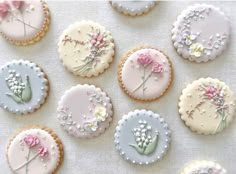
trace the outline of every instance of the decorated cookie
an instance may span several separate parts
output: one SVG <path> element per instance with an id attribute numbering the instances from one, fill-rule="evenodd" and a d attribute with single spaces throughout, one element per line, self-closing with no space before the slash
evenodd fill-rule
<path id="1" fill-rule="evenodd" d="M 232 121 L 235 114 L 235 97 L 233 93 L 230 89 L 225 83 L 220 81 L 216 79 L 208 78 L 202 78 L 195 81 L 190 84 L 182 91 L 182 95 L 180 96 L 179 105 L 179 111 L 181 118 L 190 129 L 200 134 L 213 134 L 217 133 L 221 131 L 229 125 Z"/>
<path id="2" fill-rule="evenodd" d="M 0 0 L 0 33 L 9 41 L 14 44 L 19 45 L 27 45 L 32 44 L 36 42 L 42 38 L 46 33 L 48 29 L 50 21 L 49 9 L 46 4 L 43 0 L 21 1 L 16 1 L 10 0 L 6 1 L 4 0 Z"/>
<path id="3" fill-rule="evenodd" d="M 119 66 L 118 71 L 118 80 L 123 91 L 132 98 L 142 101 L 149 101 L 157 99 L 163 95 L 167 90 L 170 86 L 172 81 L 173 76 L 173 72 L 171 63 L 168 57 L 162 52 L 155 48 L 149 47 L 140 47 L 128 52 L 122 59 Z"/>
<path id="4" fill-rule="evenodd" d="M 157 1 L 110 1 L 110 4 L 119 12 L 125 15 L 134 16 L 139 16 L 149 12 L 157 3 Z"/>
<path id="5" fill-rule="evenodd" d="M 110 66 L 108 65 L 112 62 L 114 54 L 114 44 L 113 39 L 109 31 L 107 31 L 104 27 L 97 23 L 90 21 L 81 21 L 81 22 L 70 25 L 63 33 L 60 38 L 58 46 L 59 46 L 59 57 L 63 64 L 68 70 L 74 74 L 82 77 L 86 77 L 97 76 Z"/>
<path id="6" fill-rule="evenodd" d="M 45 101 L 48 95 L 49 85 L 46 75 L 36 64 L 28 61 L 22 60 L 15 60 L 8 63 L 0 68 L 0 82 L 1 86 L 0 101 L 0 106 L 4 109 L 12 113 L 19 114 L 25 114 L 33 112 L 39 108 Z"/>
<path id="7" fill-rule="evenodd" d="M 10 141 L 7 148 L 7 157 L 8 163 L 11 169 L 14 174 L 54 174 L 57 170 L 61 164 L 63 160 L 63 147 L 61 142 L 57 135 L 52 132 L 49 128 L 36 126 L 33 126 L 29 128 L 17 133 Z"/>
<path id="8" fill-rule="evenodd" d="M 116 129 L 115 138 L 115 145 L 120 154 L 124 159 L 133 163 L 142 165 L 145 164 L 150 164 L 162 159 L 166 153 L 169 147 L 171 139 L 170 138 L 170 131 L 166 122 L 159 115 L 152 112 L 153 111 L 139 110 L 135 110 L 134 112 L 130 112 L 126 115 L 120 120 Z"/>
<path id="9" fill-rule="evenodd" d="M 193 162 L 187 165 L 184 169 L 180 174 L 227 174 L 226 170 L 223 168 L 218 164 L 214 162 L 210 161 L 196 161 L 194 162 Z"/>
<path id="10" fill-rule="evenodd" d="M 90 138 L 95 137 L 103 133 L 109 125 L 112 120 L 113 111 L 111 102 L 109 97 L 101 89 L 96 87 L 92 85 L 88 85 L 78 85 L 71 88 L 70 90 L 66 91 L 64 95 L 59 102 L 59 105 L 57 110 L 58 114 L 57 115 L 60 125 L 65 129 L 67 133 L 75 137 L 82 138 Z"/>
<path id="11" fill-rule="evenodd" d="M 229 41 L 230 33 L 230 26 L 228 18 L 225 15 L 220 9 L 215 7 L 211 5 L 203 4 L 195 4 L 197 5 L 190 6 L 179 15 L 174 25 L 172 32 L 172 40 L 175 48 L 180 56 L 191 61 L 200 62 L 206 62 L 210 60 L 214 59 L 222 53 L 226 48 Z"/>

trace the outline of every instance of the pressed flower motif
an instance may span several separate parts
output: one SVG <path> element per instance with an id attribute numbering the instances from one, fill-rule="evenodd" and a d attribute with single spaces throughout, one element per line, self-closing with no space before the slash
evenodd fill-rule
<path id="1" fill-rule="evenodd" d="M 147 53 L 143 54 L 144 53 L 137 55 L 139 56 L 137 60 L 138 64 L 146 66 L 144 65 L 148 65 L 152 63 L 153 61 L 151 55 Z"/>
<path id="2" fill-rule="evenodd" d="M 190 55 L 197 57 L 200 57 L 202 54 L 204 49 L 203 45 L 199 43 L 194 43 L 196 44 L 192 44 L 189 48 Z"/>
<path id="3" fill-rule="evenodd" d="M 97 120 L 98 121 L 105 121 L 105 120 L 108 115 L 105 107 L 101 106 L 96 106 L 96 107 L 93 114 Z"/>
<path id="4" fill-rule="evenodd" d="M 40 141 L 39 140 L 37 136 L 31 135 L 29 134 L 25 136 L 24 139 L 23 139 L 27 146 L 31 147 L 30 148 L 35 146 L 39 144 Z"/>
<path id="5" fill-rule="evenodd" d="M 5 1 L 1 3 L 0 4 L 0 17 L 3 18 L 7 15 L 10 9 L 10 5 Z"/>
<path id="6" fill-rule="evenodd" d="M 163 64 L 157 63 L 159 62 L 154 62 L 152 66 L 152 72 L 157 73 L 162 73 L 164 71 Z"/>
<path id="7" fill-rule="evenodd" d="M 42 146 L 41 146 L 38 148 L 38 152 L 40 156 L 44 157 L 48 155 L 48 149 L 46 147 Z"/>

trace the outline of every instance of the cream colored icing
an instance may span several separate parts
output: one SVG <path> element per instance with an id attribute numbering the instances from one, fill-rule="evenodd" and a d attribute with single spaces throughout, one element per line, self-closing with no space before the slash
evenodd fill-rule
<path id="1" fill-rule="evenodd" d="M 187 59 L 191 61 L 200 62 L 205 62 L 213 59 L 220 55 L 226 48 L 229 41 L 230 31 L 230 24 L 228 19 L 224 13 L 218 8 L 211 5 L 205 4 L 196 4 L 189 7 L 185 10 L 178 16 L 177 20 L 174 24 L 172 32 L 172 39 L 174 46 L 177 50 L 178 54 Z"/>
<path id="2" fill-rule="evenodd" d="M 73 87 L 64 94 L 59 102 L 57 111 L 58 113 L 57 117 L 61 126 L 65 129 L 67 133 L 73 136 L 81 138 L 91 138 L 99 135 L 104 132 L 106 128 L 108 128 L 110 121 L 111 123 L 113 113 L 112 106 L 110 99 L 105 92 L 102 92 L 100 88 L 96 88 L 95 86 L 91 85 L 78 85 Z"/>
<path id="3" fill-rule="evenodd" d="M 194 131 L 204 134 L 213 134 L 217 133 L 221 131 L 231 123 L 235 114 L 235 97 L 233 93 L 230 89 L 225 83 L 220 81 L 216 79 L 208 78 L 202 78 L 195 81 L 187 86 L 183 91 L 180 97 L 179 106 L 179 112 L 186 125 L 190 127 Z"/>
<path id="4" fill-rule="evenodd" d="M 169 59 L 161 52 L 155 49 L 149 48 L 145 48 L 138 50 L 128 56 L 122 68 L 121 75 L 121 80 L 124 87 L 128 94 L 134 97 L 135 98 L 145 100 L 149 100 L 154 99 L 160 97 L 163 93 L 169 86 L 171 81 L 172 76 L 171 78 L 172 71 Z M 149 59 L 153 62 L 145 66 L 146 66 L 144 75 L 144 67 L 143 65 L 138 62 L 138 60 L 142 54 L 147 55 L 150 57 L 146 59 Z M 154 66 L 155 62 L 159 63 L 162 67 L 163 68 L 162 72 L 157 73 L 152 71 Z M 146 84 L 142 85 L 141 85 L 144 80 Z M 145 78 L 141 78 L 145 75 Z M 146 81 L 145 80 L 143 79 L 148 79 Z"/>
<path id="5" fill-rule="evenodd" d="M 60 154 L 57 142 L 55 140 L 47 131 L 40 129 L 28 129 L 18 134 L 10 143 L 7 154 L 8 160 L 10 167 L 15 174 L 52 174 L 57 167 L 58 164 L 60 160 Z M 27 135 L 31 135 L 36 136 L 39 141 L 39 143 L 33 147 L 30 148 L 25 142 L 24 139 Z M 40 146 L 47 148 L 47 155 L 43 156 L 37 154 Z M 26 170 L 26 165 L 23 164 L 27 162 L 28 153 L 29 155 L 28 162 L 31 158 L 33 160 L 28 163 L 27 169 L 29 170 Z M 37 156 L 34 158 L 32 157 Z M 24 165 L 25 166 L 21 167 L 23 165 Z"/>
<path id="6" fill-rule="evenodd" d="M 63 33 L 60 38 L 58 46 L 59 55 L 62 62 L 65 67 L 71 72 L 76 75 L 89 77 L 96 76 L 101 73 L 108 68 L 113 59 L 114 53 L 114 46 L 113 39 L 109 31 L 107 31 L 104 27 L 97 23 L 90 21 L 81 21 L 81 22 L 70 25 Z"/>
<path id="7" fill-rule="evenodd" d="M 184 169 L 180 174 L 227 174 L 227 171 L 218 164 L 214 162 L 210 161 L 194 161 L 187 165 Z"/>
<path id="8" fill-rule="evenodd" d="M 39 0 L 29 1 L 23 1 L 23 6 L 19 9 L 17 8 L 12 5 L 12 1 L 8 0 L 10 7 L 8 14 L 5 17 L 1 18 L 0 16 L 0 30 L 4 35 L 10 39 L 18 41 L 23 41 L 32 40 L 41 30 L 44 25 L 45 19 L 46 18 L 43 7 L 43 1 Z"/>

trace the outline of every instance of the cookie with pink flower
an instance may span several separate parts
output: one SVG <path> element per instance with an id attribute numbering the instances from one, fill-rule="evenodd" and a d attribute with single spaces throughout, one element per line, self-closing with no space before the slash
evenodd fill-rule
<path id="1" fill-rule="evenodd" d="M 60 140 L 55 133 L 51 132 L 53 131 L 46 127 L 35 126 L 31 127 L 23 130 L 17 133 L 9 142 L 7 149 L 7 158 L 9 166 L 13 173 L 18 174 L 43 174 L 54 173 L 57 171 L 63 160 L 63 148 L 62 144 Z"/>
<path id="2" fill-rule="evenodd" d="M 121 87 L 126 94 L 132 98 L 141 101 L 150 101 L 155 100 L 159 98 L 165 94 L 169 88 L 172 82 L 173 78 L 173 71 L 172 64 L 170 60 L 167 55 L 158 49 L 150 46 L 140 47 L 132 50 L 127 53 L 122 59 L 119 65 L 118 72 L 118 80 Z"/>
<path id="3" fill-rule="evenodd" d="M 18 1 L 10 0 L 11 1 L 2 0 L 0 3 L 0 32 L 3 37 L 11 43 L 17 45 L 27 45 L 32 44 L 40 40 L 46 33 L 49 27 L 50 21 L 50 17 L 49 10 L 47 4 L 42 0 L 26 1 L 22 1 L 16 0 Z"/>
<path id="4" fill-rule="evenodd" d="M 234 94 L 232 90 L 223 82 L 217 79 L 209 78 L 203 78 L 194 81 L 190 84 L 183 90 L 179 100 L 179 111 L 181 118 L 190 129 L 200 134 L 215 134 L 220 132 L 226 128 L 232 121 L 234 117 L 236 110 L 236 105 L 235 107 L 236 102 Z"/>
<path id="5" fill-rule="evenodd" d="M 60 37 L 58 45 L 59 58 L 66 69 L 75 75 L 83 77 L 88 77 L 97 76 L 105 71 L 109 66 L 113 59 L 115 51 L 115 47 L 113 39 L 111 33 L 103 26 L 95 22 L 91 21 L 81 21 L 71 25 L 64 31 Z"/>

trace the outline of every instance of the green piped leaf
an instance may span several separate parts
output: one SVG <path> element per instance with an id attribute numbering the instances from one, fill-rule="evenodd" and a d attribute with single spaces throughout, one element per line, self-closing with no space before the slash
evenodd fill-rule
<path id="1" fill-rule="evenodd" d="M 153 153 L 155 150 L 157 146 L 158 136 L 157 134 L 152 140 L 152 141 L 153 142 L 149 143 L 144 152 L 145 155 L 149 155 Z"/>
<path id="2" fill-rule="evenodd" d="M 31 100 L 32 96 L 32 92 L 30 82 L 28 74 L 26 77 L 26 81 L 25 88 L 22 93 L 22 100 L 25 102 L 29 102 Z"/>
<path id="3" fill-rule="evenodd" d="M 135 149 L 138 153 L 143 154 L 144 154 L 144 148 L 140 148 L 140 147 L 134 144 L 128 144 Z"/>
<path id="4" fill-rule="evenodd" d="M 6 95 L 12 98 L 15 102 L 19 103 L 23 103 L 22 99 L 19 97 L 11 93 L 7 93 Z"/>

